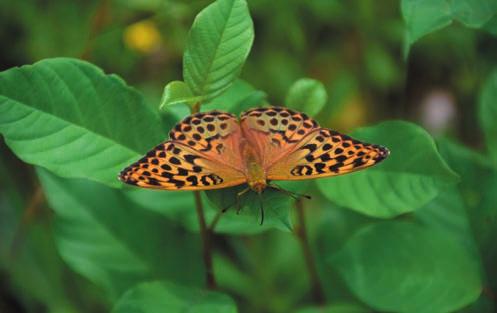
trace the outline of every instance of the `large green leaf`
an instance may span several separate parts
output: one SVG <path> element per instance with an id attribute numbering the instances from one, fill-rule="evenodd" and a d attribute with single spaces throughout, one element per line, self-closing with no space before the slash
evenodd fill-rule
<path id="1" fill-rule="evenodd" d="M 372 143 L 384 145 L 391 151 L 390 156 L 383 162 L 369 169 L 341 176 L 318 180 L 317 183 L 322 192 L 328 199 L 341 205 L 371 216 L 382 217 L 390 217 L 415 210 L 433 199 L 443 187 L 457 181 L 457 176 L 448 166 L 439 154 L 433 141 L 429 134 L 421 128 L 411 123 L 399 121 L 390 121 L 371 127 L 360 129 L 353 133 L 353 137 Z"/>
<path id="2" fill-rule="evenodd" d="M 341 205 L 371 216 L 382 217 L 390 217 L 413 211 L 427 203 L 431 200 L 447 185 L 457 181 L 457 176 L 448 166 L 440 156 L 430 135 L 420 127 L 407 122 L 392 121 L 383 123 L 373 127 L 363 128 L 354 132 L 353 137 L 369 142 L 386 146 L 391 151 L 390 155 L 385 161 L 369 169 L 341 176 L 318 180 L 317 184 L 321 191 L 328 199 Z"/>
<path id="3" fill-rule="evenodd" d="M 165 278 L 189 284 L 199 284 L 203 276 L 198 237 L 186 233 L 159 215 L 147 211 L 131 202 L 123 195 L 123 191 L 85 180 L 67 179 L 60 178 L 47 171 L 39 169 L 39 176 L 49 203 L 56 212 L 55 233 L 58 249 L 63 259 L 76 271 L 107 290 L 109 297 L 114 298 L 138 282 L 145 280 Z"/>
<path id="4" fill-rule="evenodd" d="M 476 300 L 481 292 L 482 285 L 480 274 L 479 261 L 447 233 L 405 222 L 385 222 L 372 225 L 363 229 L 353 236 L 339 252 L 331 258 L 332 263 L 341 273 L 353 292 L 364 302 L 379 311 L 427 313 L 452 312 Z"/>
<path id="5" fill-rule="evenodd" d="M 122 186 L 116 177 L 120 170 L 163 139 L 165 135 L 158 114 L 150 109 L 136 91 L 126 86 L 121 79 L 113 75 L 106 75 L 98 68 L 88 63 L 77 60 L 62 58 L 44 60 L 33 65 L 10 69 L 0 74 L 0 131 L 9 147 L 25 162 L 44 167 L 64 177 L 87 178 L 112 186 Z"/>
<path id="6" fill-rule="evenodd" d="M 246 1 L 242 0 L 217 0 L 198 14 L 191 28 L 183 60 L 183 68 L 184 80 L 195 96 L 202 96 L 206 101 L 220 94 L 228 88 L 238 76 L 249 53 L 254 37 L 253 25 Z"/>
<path id="7" fill-rule="evenodd" d="M 323 84 L 319 81 L 307 78 L 303 78 L 296 81 L 290 88 L 286 98 L 285 105 L 298 111 L 304 112 L 312 116 L 314 116 L 321 111 L 327 101 L 327 94 Z"/>
<path id="8" fill-rule="evenodd" d="M 143 283 L 126 292 L 119 300 L 112 311 L 114 313 L 182 313 L 186 312 L 193 313 L 209 313 L 213 312 L 220 313 L 237 313 L 236 305 L 233 300 L 227 296 L 218 292 L 207 291 L 180 286 L 167 282 L 150 282 L 148 283 Z"/>
<path id="9" fill-rule="evenodd" d="M 484 133 L 488 149 L 496 167 L 497 165 L 497 104 L 495 100 L 497 97 L 497 70 L 495 70 L 487 79 L 481 92 L 479 107 L 479 114 L 480 124 Z"/>

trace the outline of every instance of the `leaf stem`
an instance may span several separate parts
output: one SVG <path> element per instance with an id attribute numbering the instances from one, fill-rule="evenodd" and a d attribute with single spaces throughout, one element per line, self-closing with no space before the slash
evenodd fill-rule
<path id="1" fill-rule="evenodd" d="M 194 191 L 195 201 L 197 216 L 199 221 L 200 233 L 202 241 L 203 259 L 205 268 L 206 282 L 208 289 L 217 289 L 214 273 L 212 259 L 212 245 L 211 247 L 212 234 L 211 229 L 207 227 L 203 206 L 201 198 L 200 191 Z M 199 112 L 200 107 L 200 103 L 198 102 L 191 107 L 191 113 L 194 114 Z"/>
<path id="2" fill-rule="evenodd" d="M 311 288 L 312 296 L 317 303 L 321 305 L 325 305 L 325 298 L 323 290 L 319 280 L 315 261 L 312 255 L 307 233 L 304 210 L 303 202 L 300 198 L 296 201 L 295 205 L 297 213 L 298 224 L 295 230 L 297 236 L 301 244 L 306 264 L 310 282 Z"/>

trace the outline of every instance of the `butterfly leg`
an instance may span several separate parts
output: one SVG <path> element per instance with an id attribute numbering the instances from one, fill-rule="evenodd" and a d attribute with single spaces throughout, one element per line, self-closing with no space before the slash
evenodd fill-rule
<path id="1" fill-rule="evenodd" d="M 247 187 L 247 188 L 237 193 L 236 200 L 237 214 L 239 214 L 241 210 L 240 198 L 249 191 L 250 191 L 250 187 Z"/>
<path id="2" fill-rule="evenodd" d="M 260 208 L 261 218 L 260 225 L 263 225 L 264 217 L 264 210 L 263 205 L 262 192 L 259 192 L 258 195 L 260 204 Z"/>
<path id="3" fill-rule="evenodd" d="M 303 194 L 301 194 L 286 190 L 275 184 L 271 183 L 267 186 L 281 192 L 291 197 L 295 200 L 297 200 L 300 198 L 312 199 L 311 198 L 311 196 Z"/>

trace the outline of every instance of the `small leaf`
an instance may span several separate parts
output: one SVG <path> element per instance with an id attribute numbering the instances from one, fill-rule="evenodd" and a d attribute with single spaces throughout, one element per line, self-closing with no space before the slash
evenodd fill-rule
<path id="1" fill-rule="evenodd" d="M 447 0 L 402 0 L 401 5 L 402 14 L 407 27 L 406 36 L 406 42 L 409 47 L 411 45 L 416 41 L 423 36 L 452 24 L 452 13 L 450 5 Z"/>
<path id="2" fill-rule="evenodd" d="M 488 21 L 483 27 L 484 30 L 491 34 L 495 36 L 497 36 L 497 13 L 493 18 Z"/>
<path id="3" fill-rule="evenodd" d="M 476 300 L 480 294 L 482 286 L 479 261 L 446 233 L 413 224 L 402 222 L 383 222 L 366 227 L 353 236 L 338 253 L 331 258 L 332 265 L 337 268 L 353 292 L 363 301 L 378 311 L 409 313 L 425 313 L 452 312 L 469 304 Z"/>
<path id="4" fill-rule="evenodd" d="M 285 231 L 292 231 L 289 216 L 289 210 L 292 205 L 291 198 L 280 192 L 269 189 L 265 190 L 260 199 L 255 192 L 250 190 L 240 197 L 240 211 L 237 215 L 237 194 L 247 188 L 247 184 L 235 187 L 219 190 L 214 190 L 206 192 L 207 197 L 218 210 L 228 210 L 223 215 L 216 228 L 217 232 L 236 234 L 256 233 L 273 228 Z M 262 214 L 261 205 L 263 206 L 264 216 L 263 224 L 261 226 Z"/>
<path id="5" fill-rule="evenodd" d="M 495 70 L 487 79 L 483 86 L 480 96 L 479 107 L 479 118 L 481 127 L 484 133 L 487 145 L 487 148 L 492 158 L 495 165 L 497 165 L 497 122 L 496 124 L 497 116 L 497 104 L 495 100 L 497 97 L 497 70 Z"/>
<path id="6" fill-rule="evenodd" d="M 236 313 L 237 309 L 233 300 L 226 295 L 218 292 L 208 291 L 175 285 L 169 282 L 148 282 L 140 284 L 126 292 L 117 302 L 112 311 L 114 313 L 182 313 L 186 312 L 195 313 L 209 313 L 213 312 L 220 313 Z"/>
<path id="7" fill-rule="evenodd" d="M 497 12 L 497 2 L 493 0 L 459 0 L 455 1 L 441 0 L 402 0 L 401 5 L 402 14 L 407 28 L 405 42 L 405 54 L 407 54 L 410 46 L 416 41 L 422 37 L 430 33 L 443 28 L 451 24 L 454 19 L 471 28 L 480 28 L 485 26 Z"/>
<path id="8" fill-rule="evenodd" d="M 486 23 L 494 16 L 497 11 L 497 1 L 493 0 L 458 0 L 456 1 L 451 1 L 452 13 L 455 19 L 456 19 L 468 27 L 475 28 L 480 28 Z"/>
<path id="9" fill-rule="evenodd" d="M 200 284 L 203 276 L 199 242 L 197 237 L 186 233 L 158 214 L 146 210 L 125 198 L 122 190 L 114 189 L 86 180 L 66 179 L 58 177 L 45 170 L 39 169 L 38 174 L 49 204 L 56 214 L 55 225 L 55 238 L 60 255 L 72 269 L 105 289 L 109 298 L 113 299 L 135 284 L 147 280 L 162 278 L 189 284 Z"/>
<path id="10" fill-rule="evenodd" d="M 253 23 L 245 0 L 217 0 L 199 13 L 196 17 L 190 32 L 183 60 L 184 80 L 195 96 L 201 96 L 207 101 L 217 96 L 226 90 L 237 78 L 248 55 L 254 39 Z"/>
<path id="11" fill-rule="evenodd" d="M 330 200 L 340 205 L 357 211 L 367 215 L 386 218 L 413 211 L 427 203 L 435 197 L 442 188 L 457 181 L 458 177 L 448 166 L 439 154 L 433 141 L 429 134 L 417 125 L 411 123 L 398 121 L 393 121 L 380 124 L 374 127 L 362 128 L 353 133 L 353 137 L 372 143 L 384 145 L 392 152 L 385 161 L 368 169 L 346 175 L 317 180 L 317 184 L 323 194 Z"/>
<path id="12" fill-rule="evenodd" d="M 139 93 L 125 85 L 122 79 L 114 75 L 106 75 L 98 68 L 86 62 L 64 58 L 44 60 L 33 65 L 10 69 L 0 74 L 0 132 L 5 138 L 7 144 L 19 158 L 28 163 L 44 167 L 63 177 L 86 178 L 116 187 L 123 186 L 117 179 L 117 173 L 166 137 L 158 114 L 147 106 Z"/>
<path id="13" fill-rule="evenodd" d="M 317 115 L 327 102 L 327 95 L 326 90 L 321 82 L 317 80 L 307 78 L 303 78 L 296 81 L 289 89 L 286 99 L 286 106 L 287 106 L 300 112 L 304 112 L 311 116 Z"/>
<path id="14" fill-rule="evenodd" d="M 198 102 L 203 98 L 194 96 L 188 86 L 184 82 L 180 81 L 172 81 L 165 86 L 160 105 L 161 110 L 165 109 L 169 106 L 176 105 L 188 105 L 190 106 Z"/>

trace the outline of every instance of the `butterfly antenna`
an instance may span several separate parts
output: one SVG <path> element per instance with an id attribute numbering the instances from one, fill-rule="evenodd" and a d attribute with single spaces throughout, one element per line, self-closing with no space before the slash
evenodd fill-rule
<path id="1" fill-rule="evenodd" d="M 270 187 L 285 194 L 289 196 L 295 200 L 297 200 L 301 198 L 309 199 L 310 201 L 311 197 L 311 196 L 294 192 L 287 190 L 286 190 L 275 184 L 270 184 L 272 185 L 267 185 Z"/>
<path id="2" fill-rule="evenodd" d="M 258 194 L 260 205 L 261 218 L 260 225 L 263 225 L 264 219 L 264 211 L 263 204 L 262 193 L 258 193 Z"/>

